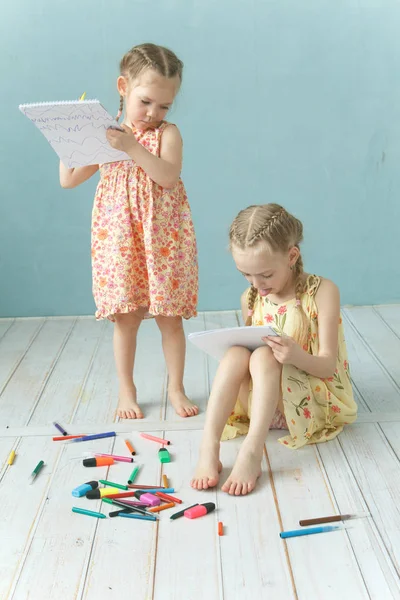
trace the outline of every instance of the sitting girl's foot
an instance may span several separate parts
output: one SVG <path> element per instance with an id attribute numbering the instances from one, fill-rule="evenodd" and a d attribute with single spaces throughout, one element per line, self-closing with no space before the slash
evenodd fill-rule
<path id="1" fill-rule="evenodd" d="M 198 407 L 189 400 L 183 391 L 179 390 L 177 391 L 169 391 L 168 395 L 169 399 L 177 414 L 182 417 L 189 417 L 197 415 L 199 411 Z"/>
<path id="2" fill-rule="evenodd" d="M 261 467 L 262 451 L 254 451 L 254 448 L 246 447 L 246 442 L 244 442 L 240 450 L 232 471 L 229 477 L 222 487 L 222 491 L 229 493 L 231 495 L 245 495 L 251 492 L 254 488 L 257 480 L 261 473 Z"/>
<path id="3" fill-rule="evenodd" d="M 127 388 L 124 388 L 121 386 L 119 394 L 119 400 L 117 408 L 117 414 L 120 418 L 127 419 L 142 419 L 144 416 L 137 402 L 136 395 L 136 390 L 135 386 Z"/>
<path id="4" fill-rule="evenodd" d="M 205 446 L 200 450 L 200 454 L 194 477 L 191 481 L 191 487 L 198 490 L 204 490 L 216 486 L 219 480 L 219 475 L 222 469 L 222 464 L 219 459 L 219 443 L 215 445 Z"/>

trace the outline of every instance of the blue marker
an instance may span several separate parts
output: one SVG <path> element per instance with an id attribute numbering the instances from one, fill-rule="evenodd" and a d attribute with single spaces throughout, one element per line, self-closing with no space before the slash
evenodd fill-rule
<path id="1" fill-rule="evenodd" d="M 279 533 L 282 539 L 293 537 L 301 536 L 333 531 L 344 528 L 338 526 L 323 526 L 319 527 L 288 531 Z"/>
<path id="2" fill-rule="evenodd" d="M 107 433 L 96 434 L 84 436 L 70 440 L 73 442 L 80 442 L 93 440 L 117 436 L 115 432 L 105 432 Z"/>
<path id="3" fill-rule="evenodd" d="M 156 492 L 160 492 L 164 494 L 168 494 L 176 492 L 174 488 L 163 488 L 145 489 L 141 489 L 138 487 L 137 486 L 136 492 L 147 493 L 155 494 Z"/>
<path id="4" fill-rule="evenodd" d="M 84 496 L 88 492 L 97 488 L 98 488 L 98 482 L 96 481 L 91 481 L 77 487 L 73 490 L 72 491 L 72 496 L 76 497 L 80 497 Z"/>
<path id="5" fill-rule="evenodd" d="M 158 521 L 156 517 L 149 514 L 149 515 L 136 514 L 119 512 L 118 516 L 121 517 L 140 520 L 154 521 Z"/>

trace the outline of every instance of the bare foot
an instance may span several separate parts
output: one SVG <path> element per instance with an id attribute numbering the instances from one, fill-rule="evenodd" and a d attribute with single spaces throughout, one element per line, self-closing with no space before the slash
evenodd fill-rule
<path id="1" fill-rule="evenodd" d="M 136 395 L 136 390 L 135 386 L 128 388 L 124 388 L 121 386 L 119 394 L 119 400 L 117 408 L 117 414 L 120 418 L 129 419 L 140 419 L 145 418 L 137 402 Z"/>
<path id="2" fill-rule="evenodd" d="M 204 446 L 200 449 L 200 454 L 194 477 L 190 483 L 192 488 L 199 490 L 207 489 L 216 486 L 219 480 L 219 474 L 222 469 L 222 464 L 219 458 L 219 443 L 214 445 Z"/>
<path id="3" fill-rule="evenodd" d="M 261 473 L 261 468 L 262 450 L 255 452 L 253 448 L 246 447 L 245 441 L 240 450 L 232 471 L 229 477 L 222 487 L 222 491 L 229 493 L 231 495 L 245 495 L 251 492 L 254 488 L 257 480 Z"/>
<path id="4" fill-rule="evenodd" d="M 177 391 L 171 391 L 168 393 L 169 399 L 177 414 L 182 417 L 189 417 L 197 415 L 199 411 L 198 407 L 189 400 L 183 391 L 179 390 Z"/>

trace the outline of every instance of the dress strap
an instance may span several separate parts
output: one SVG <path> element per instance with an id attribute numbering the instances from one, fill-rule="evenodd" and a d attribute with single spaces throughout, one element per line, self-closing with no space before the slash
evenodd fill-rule
<path id="1" fill-rule="evenodd" d="M 321 282 L 321 278 L 319 276 L 315 275 L 309 275 L 306 282 L 305 291 L 310 297 L 315 296 L 316 292 L 317 292 Z"/>

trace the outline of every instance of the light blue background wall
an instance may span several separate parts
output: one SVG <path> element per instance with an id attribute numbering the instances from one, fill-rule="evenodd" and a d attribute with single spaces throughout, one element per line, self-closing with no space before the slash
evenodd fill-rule
<path id="1" fill-rule="evenodd" d="M 235 308 L 244 285 L 226 250 L 228 225 L 239 209 L 251 203 L 280 202 L 305 223 L 304 251 L 307 269 L 332 278 L 340 285 L 343 303 L 367 304 L 400 301 L 399 235 L 400 207 L 400 5 L 397 0 L 217 0 L 58 0 L 16 0 L 2 5 L 0 27 L 0 109 L 2 114 L 0 168 L 0 316 L 92 314 L 94 308 L 91 293 L 90 254 L 90 218 L 95 180 L 71 191 L 58 187 L 58 159 L 42 136 L 18 111 L 18 103 L 55 99 L 73 99 L 86 90 L 89 97 L 99 97 L 112 112 L 117 110 L 118 98 L 114 89 L 118 60 L 134 44 L 151 41 L 172 47 L 185 63 L 184 86 L 170 118 L 180 126 L 185 142 L 184 175 L 198 235 L 201 275 L 200 310 Z"/>

